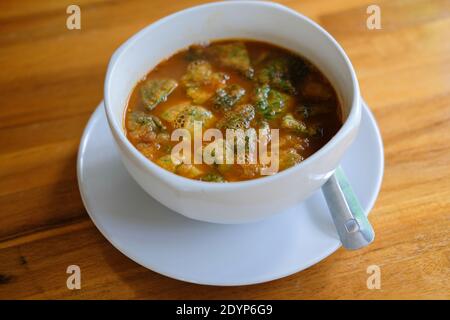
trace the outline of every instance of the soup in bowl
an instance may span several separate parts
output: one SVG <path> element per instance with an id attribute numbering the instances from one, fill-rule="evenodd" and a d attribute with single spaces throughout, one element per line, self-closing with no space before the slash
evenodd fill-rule
<path id="1" fill-rule="evenodd" d="M 140 31 L 117 50 L 110 62 L 105 82 L 105 108 L 109 124 L 125 166 L 131 175 L 143 189 L 160 202 L 175 211 L 194 219 L 220 223 L 240 223 L 258 220 L 283 211 L 303 200 L 317 190 L 334 172 L 344 153 L 355 137 L 360 121 L 361 108 L 358 83 L 350 61 L 335 40 L 319 26 L 307 18 L 279 4 L 247 1 L 234 1 L 207 4 L 182 11 L 165 18 Z"/>
<path id="2" fill-rule="evenodd" d="M 273 174 L 298 164 L 319 149 L 334 136 L 342 124 L 339 101 L 334 89 L 326 77 L 311 63 L 294 53 L 267 43 L 244 40 L 229 40 L 200 45 L 193 45 L 179 52 L 160 63 L 145 76 L 133 90 L 125 115 L 125 127 L 128 138 L 142 154 L 170 172 L 189 178 L 210 182 L 229 182 L 253 179 Z M 196 120 L 198 135 L 193 134 Z"/>

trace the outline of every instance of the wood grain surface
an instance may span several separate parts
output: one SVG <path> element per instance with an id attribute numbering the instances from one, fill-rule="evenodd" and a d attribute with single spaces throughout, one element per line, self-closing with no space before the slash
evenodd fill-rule
<path id="1" fill-rule="evenodd" d="M 141 267 L 113 248 L 92 224 L 82 204 L 76 179 L 76 159 L 79 140 L 88 118 L 102 98 L 103 82 L 108 61 L 112 53 L 123 41 L 148 24 L 171 13 L 202 2 L 191 0 L 175 1 L 153 0 L 149 1 L 75 0 L 81 9 L 81 30 L 67 30 L 65 8 L 74 1 L 53 0 L 2 0 L 0 7 L 0 298 L 55 299 L 126 298 L 147 299 L 193 298 L 304 299 L 450 298 L 450 0 L 381 0 L 376 2 L 381 8 L 382 30 L 368 30 L 366 8 L 373 0 L 286 0 L 282 3 L 309 16 L 329 31 L 343 46 L 355 66 L 363 95 L 377 118 L 385 145 L 385 173 L 381 192 L 371 215 L 371 220 L 377 233 L 376 241 L 368 248 L 354 252 L 340 250 L 315 266 L 286 278 L 259 285 L 223 288 L 190 284 L 167 278 Z M 66 286 L 66 267 L 72 264 L 80 265 L 82 272 L 82 289 L 70 291 Z M 381 290 L 368 290 L 366 284 L 368 266 L 373 264 L 381 267 Z"/>

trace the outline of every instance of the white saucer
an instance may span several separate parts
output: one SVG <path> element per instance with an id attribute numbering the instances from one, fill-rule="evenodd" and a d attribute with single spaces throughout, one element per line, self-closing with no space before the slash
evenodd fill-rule
<path id="1" fill-rule="evenodd" d="M 121 252 L 136 262 L 158 273 L 181 280 L 196 283 L 214 285 L 242 285 L 260 283 L 284 277 L 300 271 L 324 259 L 341 247 L 324 199 L 320 191 L 304 202 L 286 212 L 260 222 L 242 225 L 220 225 L 191 220 L 168 209 L 145 193 L 128 174 L 122 163 L 108 127 L 102 103 L 88 122 L 81 141 L 78 157 L 78 179 L 80 190 L 86 209 L 99 230 Z M 383 146 L 376 122 L 368 108 L 364 105 L 359 135 L 343 159 L 342 165 L 367 214 L 372 207 L 379 192 L 384 168 Z"/>

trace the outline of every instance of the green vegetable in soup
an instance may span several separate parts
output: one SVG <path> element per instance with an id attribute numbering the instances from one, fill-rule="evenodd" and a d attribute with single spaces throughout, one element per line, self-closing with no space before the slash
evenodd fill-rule
<path id="1" fill-rule="evenodd" d="M 253 77 L 254 70 L 251 66 L 250 59 L 245 44 L 241 42 L 233 42 L 235 43 L 220 44 L 212 45 L 208 50 L 209 55 L 215 60 L 219 62 L 223 66 L 232 68 L 240 72 L 249 78 Z"/>
<path id="2" fill-rule="evenodd" d="M 211 64 L 207 61 L 203 60 L 195 60 L 188 65 L 186 74 L 181 79 L 182 84 L 185 86 L 187 95 L 192 99 L 195 104 L 202 104 L 212 97 L 217 89 L 223 87 L 229 78 L 226 74 L 218 72 L 213 72 Z"/>
<path id="3" fill-rule="evenodd" d="M 193 130 L 195 121 L 202 122 L 202 126 L 207 127 L 214 121 L 214 117 L 211 111 L 201 106 L 197 106 L 187 103 L 183 103 L 171 107 L 163 112 L 161 116 L 162 118 L 172 124 L 173 127 L 178 128 L 185 128 L 189 130 Z"/>
<path id="4" fill-rule="evenodd" d="M 135 111 L 136 112 L 132 112 L 128 119 L 128 127 L 129 129 L 134 130 L 144 127 L 152 131 L 161 131 L 166 130 L 166 128 L 159 118 L 153 115 L 149 115 L 149 114 L 143 112 Z"/>
<path id="5" fill-rule="evenodd" d="M 161 114 L 161 118 L 166 121 L 170 123 L 174 124 L 175 121 L 179 113 L 181 112 L 185 109 L 191 106 L 191 103 L 187 102 L 177 104 L 167 109 Z"/>
<path id="6" fill-rule="evenodd" d="M 313 136 L 317 134 L 317 129 L 315 126 L 311 126 L 307 127 L 304 122 L 303 122 L 299 120 L 295 119 L 293 115 L 289 113 L 282 117 L 281 127 L 287 129 L 293 130 L 294 132 L 304 134 L 309 136 Z"/>
<path id="7" fill-rule="evenodd" d="M 242 105 L 237 107 L 233 110 L 225 114 L 224 117 L 217 122 L 217 128 L 222 129 L 249 129 L 251 121 L 255 118 L 255 110 L 253 106 L 249 104 L 245 104 L 247 105 Z"/>
<path id="8" fill-rule="evenodd" d="M 190 106 L 181 112 L 177 116 L 175 123 L 175 127 L 180 128 L 182 127 L 188 129 L 193 129 L 195 121 L 201 122 L 203 127 L 208 127 L 213 119 L 213 114 L 208 110 L 200 106 Z"/>
<path id="9" fill-rule="evenodd" d="M 128 131 L 131 137 L 135 139 L 139 139 L 147 142 L 156 139 L 158 133 L 167 131 L 164 125 L 158 117 L 141 112 L 135 111 L 130 114 L 127 118 L 127 125 Z"/>
<path id="10" fill-rule="evenodd" d="M 187 95 L 191 98 L 193 102 L 197 104 L 201 104 L 205 102 L 210 99 L 213 94 L 213 92 L 212 91 L 202 87 L 192 87 L 187 89 Z"/>
<path id="11" fill-rule="evenodd" d="M 181 78 L 182 83 L 187 87 L 192 87 L 200 85 L 208 84 L 211 80 L 212 74 L 213 74 L 212 67 L 210 63 L 204 60 L 195 60 L 188 65 L 186 74 Z"/>
<path id="12" fill-rule="evenodd" d="M 236 84 L 226 86 L 225 88 L 219 88 L 216 92 L 216 94 L 213 100 L 213 104 L 215 108 L 223 111 L 227 111 L 234 107 L 234 106 L 245 94 L 245 89 Z"/>
<path id="13" fill-rule="evenodd" d="M 284 112 L 285 107 L 289 99 L 289 96 L 277 90 L 271 89 L 269 85 L 262 85 L 264 86 L 257 87 L 255 92 L 254 101 L 257 110 L 263 117 L 267 119 L 271 119 L 275 118 Z"/>
<path id="14" fill-rule="evenodd" d="M 214 182 L 218 183 L 225 182 L 227 181 L 220 175 L 216 173 L 208 173 L 206 174 L 200 178 L 201 181 L 210 182 Z"/>
<path id="15" fill-rule="evenodd" d="M 203 46 L 197 45 L 190 46 L 184 57 L 187 61 L 191 61 L 203 59 L 205 58 L 205 51 Z"/>
<path id="16" fill-rule="evenodd" d="M 287 58 L 277 58 L 270 60 L 265 64 L 263 68 L 258 71 L 257 75 L 257 79 L 259 83 L 269 85 L 273 88 L 280 90 L 289 94 L 295 94 L 296 91 L 292 83 L 290 78 L 289 61 Z"/>
<path id="17" fill-rule="evenodd" d="M 143 84 L 141 88 L 141 97 L 144 104 L 147 110 L 151 110 L 155 108 L 159 103 L 166 101 L 168 97 L 172 92 L 178 85 L 176 81 L 172 79 L 147 79 Z"/>

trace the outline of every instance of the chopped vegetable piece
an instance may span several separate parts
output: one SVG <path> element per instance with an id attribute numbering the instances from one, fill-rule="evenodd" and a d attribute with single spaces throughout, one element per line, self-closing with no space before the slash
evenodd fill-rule
<path id="1" fill-rule="evenodd" d="M 169 171 L 174 172 L 176 171 L 177 166 L 176 164 L 172 162 L 171 155 L 165 155 L 156 160 L 156 163 L 160 166 Z"/>
<path id="2" fill-rule="evenodd" d="M 190 130 L 194 130 L 194 122 L 197 121 L 202 122 L 202 127 L 208 127 L 212 121 L 214 116 L 210 111 L 200 106 L 189 106 L 181 111 L 177 116 L 173 125 L 177 128 L 185 128 Z"/>
<path id="3" fill-rule="evenodd" d="M 204 60 L 197 60 L 190 63 L 187 68 L 187 72 L 182 78 L 182 83 L 187 87 L 192 87 L 209 83 L 211 79 L 212 73 L 213 75 L 211 64 Z"/>
<path id="4" fill-rule="evenodd" d="M 187 95 L 197 104 L 202 104 L 212 97 L 217 89 L 224 86 L 229 77 L 226 74 L 212 71 L 212 68 L 210 63 L 204 60 L 195 60 L 188 65 L 186 74 L 181 79 L 182 83 L 186 88 Z"/>
<path id="5" fill-rule="evenodd" d="M 289 67 L 289 63 L 287 59 L 278 58 L 270 60 L 266 64 L 257 74 L 257 80 L 262 84 L 267 84 L 274 88 L 285 92 L 289 94 L 295 94 L 296 91 L 290 79 Z"/>
<path id="6" fill-rule="evenodd" d="M 139 139 L 145 142 L 151 141 L 155 139 L 157 134 L 158 133 L 166 130 L 166 128 L 159 118 L 153 115 L 150 115 L 143 112 L 135 111 L 130 114 L 127 118 L 127 127 L 129 131 L 130 136 L 134 139 Z"/>
<path id="7" fill-rule="evenodd" d="M 177 166 L 176 171 L 176 173 L 183 176 L 188 178 L 195 179 L 203 175 L 204 173 L 198 166 L 191 164 L 184 164 L 184 163 Z"/>
<path id="8" fill-rule="evenodd" d="M 172 106 L 166 110 L 161 114 L 161 118 L 166 121 L 170 123 L 171 123 L 175 122 L 176 118 L 177 118 L 178 114 L 191 105 L 190 102 L 182 102 L 184 103 L 177 104 L 173 106 Z"/>
<path id="9" fill-rule="evenodd" d="M 254 71 L 250 63 L 250 59 L 245 44 L 242 42 L 235 42 L 233 43 L 221 44 L 213 45 L 209 48 L 208 52 L 211 57 L 219 62 L 223 66 L 232 68 L 240 72 L 249 78 L 253 78 Z"/>
<path id="10" fill-rule="evenodd" d="M 255 110 L 253 106 L 249 104 L 239 106 L 235 109 L 225 114 L 224 117 L 217 122 L 217 128 L 222 129 L 248 129 L 250 126 L 250 122 L 254 119 L 255 115 Z"/>
<path id="11" fill-rule="evenodd" d="M 213 94 L 213 91 L 203 87 L 190 87 L 192 88 L 187 88 L 186 92 L 189 97 L 191 97 L 193 102 L 197 104 L 201 104 L 205 102 L 210 99 Z"/>
<path id="12" fill-rule="evenodd" d="M 276 90 L 272 89 L 268 85 L 264 85 L 260 87 L 257 87 L 254 98 L 255 105 L 257 110 L 263 117 L 267 119 L 271 119 L 275 118 L 283 112 L 287 103 L 289 99 L 289 96 Z"/>
<path id="13" fill-rule="evenodd" d="M 302 137 L 294 133 L 290 134 L 287 134 L 283 135 L 282 134 L 279 140 L 279 147 L 282 149 L 287 149 L 291 147 L 296 149 L 299 150 L 304 150 L 304 149 L 309 147 L 309 138 L 307 137 Z"/>
<path id="14" fill-rule="evenodd" d="M 214 182 L 218 183 L 225 182 L 227 181 L 220 175 L 216 173 L 208 173 L 206 174 L 200 178 L 201 181 L 210 182 Z"/>
<path id="15" fill-rule="evenodd" d="M 176 81 L 172 79 L 147 79 L 143 84 L 141 88 L 141 94 L 142 100 L 147 110 L 151 110 L 155 108 L 158 104 L 167 100 L 167 98 L 178 85 Z"/>
<path id="16" fill-rule="evenodd" d="M 170 134 L 166 132 L 160 132 L 162 133 L 158 133 L 156 137 L 156 141 L 160 143 L 168 143 L 170 140 Z"/>
<path id="17" fill-rule="evenodd" d="M 213 103 L 215 108 L 220 110 L 227 111 L 231 109 L 245 94 L 245 89 L 236 84 L 232 84 L 224 88 L 219 88 L 216 92 Z"/>
<path id="18" fill-rule="evenodd" d="M 303 122 L 294 118 L 292 114 L 287 114 L 282 118 L 281 127 L 283 128 L 292 130 L 298 133 L 300 133 L 305 134 L 309 136 L 313 136 L 317 134 L 317 129 L 315 126 L 311 126 L 307 127 Z"/>
<path id="19" fill-rule="evenodd" d="M 185 58 L 187 61 L 191 61 L 203 59 L 205 58 L 205 51 L 203 46 L 195 45 L 194 45 L 190 47 L 189 48 L 185 56 Z"/>
<path id="20" fill-rule="evenodd" d="M 281 127 L 284 128 L 289 129 L 302 131 L 306 131 L 306 125 L 302 122 L 296 119 L 291 115 L 293 114 L 286 114 L 282 119 Z"/>
<path id="21" fill-rule="evenodd" d="M 203 107 L 199 106 L 192 105 L 189 103 L 182 103 L 169 108 L 160 116 L 165 120 L 172 124 L 173 127 L 178 128 L 185 128 L 189 130 L 193 130 L 195 121 L 201 121 L 203 128 L 208 127 L 214 121 L 214 117 L 211 111 Z"/>
<path id="22" fill-rule="evenodd" d="M 303 157 L 298 153 L 296 149 L 292 148 L 290 148 L 279 154 L 279 168 L 282 170 L 291 167 L 300 162 L 303 160 Z"/>
<path id="23" fill-rule="evenodd" d="M 141 112 L 135 111 L 129 116 L 127 125 L 129 129 L 134 130 L 144 127 L 152 131 L 159 131 L 166 130 L 166 128 L 158 117 Z"/>

